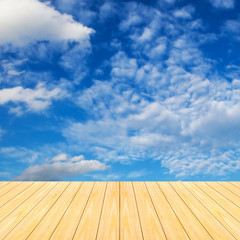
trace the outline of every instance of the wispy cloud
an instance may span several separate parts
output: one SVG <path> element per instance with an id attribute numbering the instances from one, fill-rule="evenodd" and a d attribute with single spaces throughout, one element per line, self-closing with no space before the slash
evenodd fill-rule
<path id="1" fill-rule="evenodd" d="M 130 172 L 127 176 L 127 178 L 132 179 L 136 179 L 144 176 L 150 173 L 144 169 L 142 170 L 134 171 Z"/>
<path id="2" fill-rule="evenodd" d="M 209 0 L 213 7 L 214 6 L 216 8 L 230 9 L 234 8 L 235 4 L 235 0 Z"/>

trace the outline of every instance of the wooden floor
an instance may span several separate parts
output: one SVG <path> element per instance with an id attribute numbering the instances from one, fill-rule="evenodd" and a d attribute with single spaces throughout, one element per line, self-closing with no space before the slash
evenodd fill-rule
<path id="1" fill-rule="evenodd" d="M 0 239 L 16 240 L 29 239 L 34 240 L 57 239 L 61 240 L 76 239 L 124 239 L 128 240 L 133 239 L 139 240 L 144 239 L 174 239 L 178 240 L 185 239 L 201 239 L 205 240 L 212 239 L 240 239 L 240 182 L 0 182 Z"/>

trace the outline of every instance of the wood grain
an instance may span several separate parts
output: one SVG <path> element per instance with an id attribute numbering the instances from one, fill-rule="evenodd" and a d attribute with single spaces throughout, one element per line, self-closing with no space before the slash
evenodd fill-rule
<path id="1" fill-rule="evenodd" d="M 160 221 L 158 217 L 153 204 L 144 183 L 142 182 L 135 182 L 134 181 L 133 186 L 135 192 L 136 200 L 138 208 L 141 224 L 142 224 L 142 228 L 144 239 L 166 239 L 166 236 L 164 232 Z"/>
<path id="2" fill-rule="evenodd" d="M 140 240 L 144 238 L 143 237 L 137 207 L 133 190 L 132 183 L 130 182 L 120 182 L 120 240 L 127 239 L 131 240 L 138 239 Z"/>
<path id="3" fill-rule="evenodd" d="M 83 239 L 88 240 L 116 239 L 123 240 L 163 239 L 172 240 L 196 240 L 222 239 L 227 240 L 240 239 L 240 182 L 234 182 L 7 182 L 0 182 L 0 239 L 16 240 L 63 240 Z"/>

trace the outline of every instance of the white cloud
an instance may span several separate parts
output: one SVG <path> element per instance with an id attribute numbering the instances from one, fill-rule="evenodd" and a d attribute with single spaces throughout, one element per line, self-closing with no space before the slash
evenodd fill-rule
<path id="1" fill-rule="evenodd" d="M 237 38 L 237 40 L 240 40 L 240 17 L 237 18 L 239 19 L 233 20 L 229 20 L 225 21 L 224 25 L 222 26 L 222 30 L 223 34 L 224 34 L 229 37 L 229 34 L 231 34 Z"/>
<path id="2" fill-rule="evenodd" d="M 189 19 L 191 19 L 194 12 L 195 12 L 195 8 L 191 5 L 188 5 L 180 9 L 174 11 L 173 14 L 176 18 Z"/>
<path id="3" fill-rule="evenodd" d="M 136 59 L 132 58 L 128 58 L 125 53 L 120 51 L 111 59 L 111 63 L 112 67 L 111 75 L 114 77 L 126 79 L 128 78 L 132 78 L 135 76 L 137 68 L 137 64 Z"/>
<path id="4" fill-rule="evenodd" d="M 115 14 L 117 13 L 117 8 L 115 7 L 117 7 L 114 3 L 114 2 L 109 1 L 105 1 L 101 7 L 100 6 L 99 13 L 99 17 L 101 21 L 103 21 L 109 18 Z"/>
<path id="5" fill-rule="evenodd" d="M 150 172 L 146 171 L 146 169 L 141 170 L 135 171 L 130 172 L 127 176 L 127 178 L 131 178 L 129 179 L 135 178 L 133 179 L 139 178 L 143 176 L 150 174 L 148 173 Z"/>
<path id="6" fill-rule="evenodd" d="M 55 162 L 62 161 L 66 161 L 67 159 L 67 155 L 65 153 L 61 153 L 63 154 L 60 154 L 52 158 L 52 161 Z"/>
<path id="7" fill-rule="evenodd" d="M 127 163 L 133 161 L 149 159 L 157 160 L 173 174 L 184 177 L 190 174 L 195 175 L 200 173 L 222 175 L 240 168 L 238 161 L 240 144 L 240 139 L 238 135 L 240 123 L 239 108 L 240 94 L 238 90 L 238 80 L 236 79 L 231 83 L 221 78 L 217 75 L 206 77 L 205 73 L 209 74 L 211 67 L 206 64 L 201 52 L 198 47 L 188 40 L 185 35 L 175 40 L 170 51 L 171 62 L 167 59 L 168 66 L 164 68 L 158 65 L 154 66 L 151 62 L 141 64 L 134 58 L 136 64 L 130 65 L 129 58 L 122 52 L 113 58 L 112 69 L 118 66 L 123 74 L 129 70 L 133 74 L 112 75 L 111 81 L 95 81 L 92 86 L 81 93 L 78 99 L 78 105 L 94 117 L 86 122 L 68 122 L 69 126 L 62 131 L 70 145 L 82 150 L 87 149 L 95 154 L 96 158 L 105 161 Z M 180 52 L 185 50 L 190 57 L 174 58 L 179 54 L 173 53 L 175 50 Z M 227 157 L 226 146 L 234 152 L 234 158 Z M 192 65 L 192 69 L 187 71 L 183 66 L 188 63 Z M 138 88 L 132 88 L 131 84 L 137 84 Z M 200 69 L 200 75 L 198 69 L 194 68 L 196 64 Z M 136 74 L 136 78 L 132 77 Z"/>
<path id="8" fill-rule="evenodd" d="M 31 163 L 35 162 L 38 158 L 40 154 L 39 152 L 36 152 L 33 150 L 22 147 L 2 147 L 0 150 L 1 156 L 12 159 L 16 159 L 19 162 Z"/>
<path id="9" fill-rule="evenodd" d="M 63 158 L 59 155 L 51 159 L 54 161 L 51 163 L 46 163 L 41 165 L 37 165 L 31 166 L 25 170 L 22 174 L 14 179 L 14 180 L 27 181 L 47 181 L 62 180 L 66 177 L 69 177 L 87 173 L 89 172 L 98 171 L 103 171 L 110 167 L 96 160 L 84 160 L 82 157 L 76 156 L 71 159 L 66 159 L 64 154 L 60 154 L 65 157 Z M 61 157 L 61 162 L 60 160 L 56 162 L 55 158 L 60 159 L 60 157 Z M 74 159 L 74 162 L 71 160 Z"/>
<path id="10" fill-rule="evenodd" d="M 89 40 L 89 35 L 94 32 L 93 29 L 85 27 L 81 23 L 74 21 L 71 15 L 63 14 L 57 11 L 47 3 L 43 3 L 39 1 L 35 0 L 0 0 L 0 44 L 5 44 L 10 43 L 17 46 L 21 46 L 32 42 L 45 40 L 50 41 L 76 41 L 81 42 Z"/>
<path id="11" fill-rule="evenodd" d="M 126 18 L 122 20 L 119 26 L 119 29 L 122 31 L 127 31 L 132 27 L 136 26 L 140 24 L 144 21 L 143 17 L 141 16 L 137 10 L 139 7 L 135 2 L 131 2 L 126 5 L 126 14 L 127 14 Z"/>
<path id="12" fill-rule="evenodd" d="M 234 8 L 235 2 L 235 0 L 209 0 L 212 5 L 217 8 L 222 8 L 229 9 Z"/>
<path id="13" fill-rule="evenodd" d="M 235 78 L 232 82 L 233 87 L 236 89 L 240 89 L 240 80 L 236 79 Z"/>
<path id="14" fill-rule="evenodd" d="M 24 88 L 20 86 L 11 88 L 5 88 L 0 90 L 0 105 L 5 105 L 9 103 L 13 103 L 18 106 L 14 107 L 10 107 L 10 112 L 15 114 L 20 115 L 25 111 L 36 112 L 40 112 L 46 109 L 51 104 L 53 100 L 57 100 L 62 99 L 68 96 L 67 92 L 59 87 L 56 87 L 52 89 L 48 89 L 43 83 L 39 83 L 35 88 L 36 89 Z M 24 106 L 23 106 L 19 104 L 24 104 Z"/>

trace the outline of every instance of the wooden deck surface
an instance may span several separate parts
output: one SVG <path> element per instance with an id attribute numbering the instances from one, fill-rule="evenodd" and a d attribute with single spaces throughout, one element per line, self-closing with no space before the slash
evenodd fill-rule
<path id="1" fill-rule="evenodd" d="M 145 239 L 190 239 L 194 240 L 223 239 L 229 240 L 234 239 L 240 239 L 240 182 L 0 182 L 0 239 L 13 240 L 39 240 L 56 239 L 60 240 L 93 239 L 124 239 L 129 240 L 134 239 L 138 240 Z"/>

